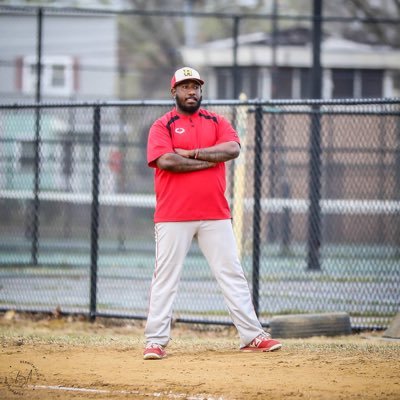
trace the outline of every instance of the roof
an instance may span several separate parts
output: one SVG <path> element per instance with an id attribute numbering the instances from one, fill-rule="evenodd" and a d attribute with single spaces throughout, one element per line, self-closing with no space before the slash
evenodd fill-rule
<path id="1" fill-rule="evenodd" d="M 341 68 L 400 69 L 400 50 L 387 46 L 362 43 L 350 40 L 337 36 L 330 36 L 324 35 L 321 47 L 321 59 L 324 67 L 333 68 Z M 309 28 L 297 27 L 277 32 L 275 36 L 276 51 L 275 60 L 278 66 L 299 67 L 310 67 L 312 63 L 312 36 Z M 238 45 L 237 60 L 239 66 L 253 66 L 268 67 L 273 63 L 273 39 L 270 33 L 257 32 L 238 36 Z M 234 41 L 232 37 L 205 43 L 194 48 L 185 47 L 181 49 L 183 61 L 188 60 L 194 65 L 218 67 L 231 66 L 233 62 L 233 53 Z"/>

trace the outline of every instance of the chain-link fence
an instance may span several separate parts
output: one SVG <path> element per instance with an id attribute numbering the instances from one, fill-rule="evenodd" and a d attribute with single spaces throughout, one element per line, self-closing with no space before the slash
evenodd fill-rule
<path id="1" fill-rule="evenodd" d="M 400 292 L 400 100 L 388 100 L 203 102 L 204 106 L 226 116 L 235 126 L 242 140 L 241 156 L 228 164 L 228 195 L 233 211 L 233 222 L 242 262 L 251 287 L 254 302 L 261 321 L 265 324 L 275 314 L 346 311 L 350 314 L 353 328 L 386 327 L 399 308 Z M 66 313 L 145 318 L 154 261 L 154 234 L 152 218 L 154 209 L 153 172 L 146 164 L 146 145 L 148 130 L 153 121 L 172 107 L 172 102 L 118 102 L 114 103 L 78 103 L 0 106 L 0 309 L 51 311 L 58 307 Z M 187 258 L 174 310 L 177 320 L 210 323 L 229 323 L 229 317 L 220 292 L 195 242 Z"/>

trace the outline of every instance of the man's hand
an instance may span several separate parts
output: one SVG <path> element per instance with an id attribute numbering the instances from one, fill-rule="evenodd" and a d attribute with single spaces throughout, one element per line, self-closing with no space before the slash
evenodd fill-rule
<path id="1" fill-rule="evenodd" d="M 196 150 L 187 150 L 179 148 L 175 148 L 174 150 L 176 154 L 177 154 L 183 157 L 188 158 L 194 158 Z"/>
<path id="2" fill-rule="evenodd" d="M 221 143 L 210 147 L 193 149 L 189 150 L 178 148 L 174 149 L 175 153 L 185 158 L 195 159 L 200 160 L 207 161 L 215 163 L 228 161 L 238 157 L 240 152 L 240 146 L 237 142 L 233 141 Z"/>
<path id="3" fill-rule="evenodd" d="M 178 151 L 173 153 L 167 153 L 159 157 L 156 162 L 158 168 L 172 172 L 190 172 L 197 171 L 214 167 L 217 163 L 201 160 L 199 160 L 178 154 Z M 190 153 L 190 150 L 181 150 L 186 153 Z"/>

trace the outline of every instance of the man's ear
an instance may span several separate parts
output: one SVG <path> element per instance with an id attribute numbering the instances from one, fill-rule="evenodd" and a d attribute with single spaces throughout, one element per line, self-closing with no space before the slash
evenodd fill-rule
<path id="1" fill-rule="evenodd" d="M 176 88 L 172 88 L 171 90 L 171 94 L 174 99 L 176 98 Z"/>

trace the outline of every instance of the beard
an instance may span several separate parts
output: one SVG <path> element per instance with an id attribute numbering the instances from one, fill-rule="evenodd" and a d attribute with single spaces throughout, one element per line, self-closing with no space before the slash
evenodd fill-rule
<path id="1" fill-rule="evenodd" d="M 177 97 L 176 98 L 176 102 L 178 109 L 179 109 L 184 112 L 191 114 L 193 114 L 196 112 L 197 112 L 201 105 L 202 99 L 202 95 L 197 101 L 195 104 L 191 105 L 187 105 Z"/>

